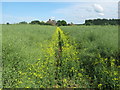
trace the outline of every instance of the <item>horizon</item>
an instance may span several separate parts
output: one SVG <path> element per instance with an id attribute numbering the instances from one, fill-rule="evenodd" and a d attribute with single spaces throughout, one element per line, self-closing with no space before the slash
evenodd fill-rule
<path id="1" fill-rule="evenodd" d="M 70 23 L 72 22 L 76 24 L 82 24 L 86 21 L 85 20 L 101 18 L 100 19 L 106 18 L 104 19 L 118 19 L 118 3 L 115 1 L 112 2 L 77 2 L 79 3 L 73 2 L 2 2 L 2 22 L 0 22 L 4 24 L 8 22 L 14 24 L 12 23 L 16 23 L 24 21 L 28 22 L 28 23 L 34 20 L 44 21 L 45 23 L 48 19 L 59 20 L 64 20 L 68 22 L 66 23 Z"/>
<path id="2" fill-rule="evenodd" d="M 2 23 L 3 24 L 6 24 L 9 23 L 9 24 L 19 24 L 20 22 L 27 22 L 27 24 L 30 24 L 32 21 L 40 21 L 41 23 L 42 21 L 39 20 L 32 20 L 30 22 L 24 21 L 24 20 L 23 21 L 17 22 L 16 23 L 9 23 L 10 22 Z M 97 20 L 97 19 L 100 19 L 102 20 L 107 18 L 94 18 L 94 19 L 86 19 L 86 20 L 95 20 L 96 19 Z M 85 24 L 85 22 L 84 23 L 73 23 L 73 22 L 71 22 L 69 23 L 67 22 L 67 24 L 73 23 L 73 24 Z M 111 18 L 106 20 L 114 19 L 114 18 Z M 45 23 L 47 23 L 47 21 L 45 21 Z M 51 19 L 51 20 L 54 20 L 54 19 Z M 118 18 L 117 20 L 119 20 Z M 49 19 L 48 20 L 49 21 Z M 56 20 L 55 20 L 56 21 Z M 57 20 L 58 21 L 58 20 Z M 66 21 L 66 20 L 65 20 Z M 44 21 L 43 22 L 44 22 Z"/>

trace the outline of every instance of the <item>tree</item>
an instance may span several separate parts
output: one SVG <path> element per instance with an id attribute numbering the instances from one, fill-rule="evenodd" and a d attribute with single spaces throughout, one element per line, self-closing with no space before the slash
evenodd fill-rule
<path id="1" fill-rule="evenodd" d="M 33 20 L 35 21 L 31 21 L 30 24 L 41 24 L 39 20 Z"/>
<path id="2" fill-rule="evenodd" d="M 8 25 L 9 25 L 9 22 L 5 23 Z"/>
<path id="3" fill-rule="evenodd" d="M 21 22 L 18 23 L 20 24 L 27 24 L 27 22 L 23 21 Z"/>
<path id="4" fill-rule="evenodd" d="M 119 23 L 120 19 L 94 19 L 92 20 L 85 20 L 85 25 L 120 25 L 120 21 Z"/>
<path id="5" fill-rule="evenodd" d="M 58 26 L 62 26 L 62 24 L 60 20 L 58 20 L 57 23 Z"/>
<path id="6" fill-rule="evenodd" d="M 59 19 L 57 22 L 58 27 L 59 26 L 67 26 L 67 22 L 64 20 L 60 21 Z"/>
<path id="7" fill-rule="evenodd" d="M 64 20 L 62 20 L 61 23 L 63 26 L 67 26 L 67 22 Z"/>
<path id="8" fill-rule="evenodd" d="M 45 25 L 45 23 L 46 22 L 42 21 L 41 20 L 40 25 Z"/>

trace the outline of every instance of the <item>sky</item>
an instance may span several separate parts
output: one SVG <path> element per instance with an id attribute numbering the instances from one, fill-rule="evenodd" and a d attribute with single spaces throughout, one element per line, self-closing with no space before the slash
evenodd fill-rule
<path id="1" fill-rule="evenodd" d="M 24 2 L 25 0 L 22 3 L 21 1 L 19 2 L 16 1 L 16 3 L 14 0 L 10 2 L 7 2 L 10 0 L 3 0 L 2 5 L 2 21 L 0 21 L 0 23 L 8 23 L 6 22 L 13 23 L 17 23 L 22 21 L 31 22 L 32 20 L 36 20 L 45 21 L 45 23 L 48 19 L 61 20 L 65 20 L 69 23 L 74 22 L 72 23 L 81 24 L 83 23 L 88 19 L 105 18 L 110 19 L 114 18 L 118 18 L 118 2 L 119 0 L 99 0 L 99 2 L 95 0 L 83 0 L 79 1 L 73 0 L 75 1 L 69 0 L 69 2 L 63 2 L 66 0 L 62 0 L 58 2 L 53 2 L 56 0 L 51 0 L 51 2 L 47 0 L 41 1 L 42 2 L 37 2 L 36 0 L 33 2 L 31 0 L 28 2 Z"/>

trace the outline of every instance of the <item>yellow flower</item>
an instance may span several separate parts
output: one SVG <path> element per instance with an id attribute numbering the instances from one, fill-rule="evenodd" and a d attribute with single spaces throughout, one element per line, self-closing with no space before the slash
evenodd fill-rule
<path id="1" fill-rule="evenodd" d="M 84 69 L 81 69 L 81 71 L 84 71 Z"/>
<path id="2" fill-rule="evenodd" d="M 116 61 L 114 60 L 116 59 L 112 59 L 112 62 Z"/>
<path id="3" fill-rule="evenodd" d="M 103 84 L 98 84 L 98 88 L 100 88 L 102 85 Z"/>
<path id="4" fill-rule="evenodd" d="M 109 59 L 105 58 L 105 62 L 106 61 Z"/>
<path id="5" fill-rule="evenodd" d="M 22 81 L 17 82 L 20 83 L 22 83 Z"/>
<path id="6" fill-rule="evenodd" d="M 24 87 L 27 88 L 31 88 L 29 87 Z"/>
<path id="7" fill-rule="evenodd" d="M 38 60 L 40 60 L 39 58 Z"/>
<path id="8" fill-rule="evenodd" d="M 114 66 L 115 65 L 112 61 L 111 64 L 111 66 Z"/>
<path id="9" fill-rule="evenodd" d="M 78 73 L 78 76 L 82 77 L 82 74 L 80 73 Z"/>
<path id="10" fill-rule="evenodd" d="M 66 82 L 68 80 L 64 79 L 63 78 L 63 82 Z"/>
<path id="11" fill-rule="evenodd" d="M 37 76 L 42 79 L 42 76 L 40 75 Z"/>
<path id="12" fill-rule="evenodd" d="M 116 71 L 114 71 L 114 75 L 117 75 L 119 73 Z"/>
<path id="13" fill-rule="evenodd" d="M 33 75 L 37 76 L 36 72 L 35 74 L 34 72 Z"/>
<path id="14" fill-rule="evenodd" d="M 113 78 L 115 79 L 111 79 L 114 80 L 118 80 L 118 78 Z"/>
<path id="15" fill-rule="evenodd" d="M 120 66 L 117 67 L 120 68 Z"/>
<path id="16" fill-rule="evenodd" d="M 73 70 L 74 70 L 74 67 L 70 68 Z"/>
<path id="17" fill-rule="evenodd" d="M 20 74 L 23 72 L 19 71 Z"/>

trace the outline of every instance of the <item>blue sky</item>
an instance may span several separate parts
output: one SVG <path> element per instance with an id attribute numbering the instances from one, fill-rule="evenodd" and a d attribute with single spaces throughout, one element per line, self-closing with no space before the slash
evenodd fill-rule
<path id="1" fill-rule="evenodd" d="M 3 19 L 2 23 L 10 22 L 11 23 L 16 23 L 21 21 L 25 21 L 29 22 L 33 20 L 47 21 L 49 18 L 57 20 L 66 20 L 69 24 L 70 22 L 77 23 L 85 23 L 83 22 L 87 19 L 102 18 L 118 18 L 118 2 L 115 2 L 118 0 L 116 0 L 109 2 L 93 2 L 94 0 L 91 3 L 90 1 L 84 2 L 86 1 L 80 2 L 2 2 L 2 19 Z"/>

